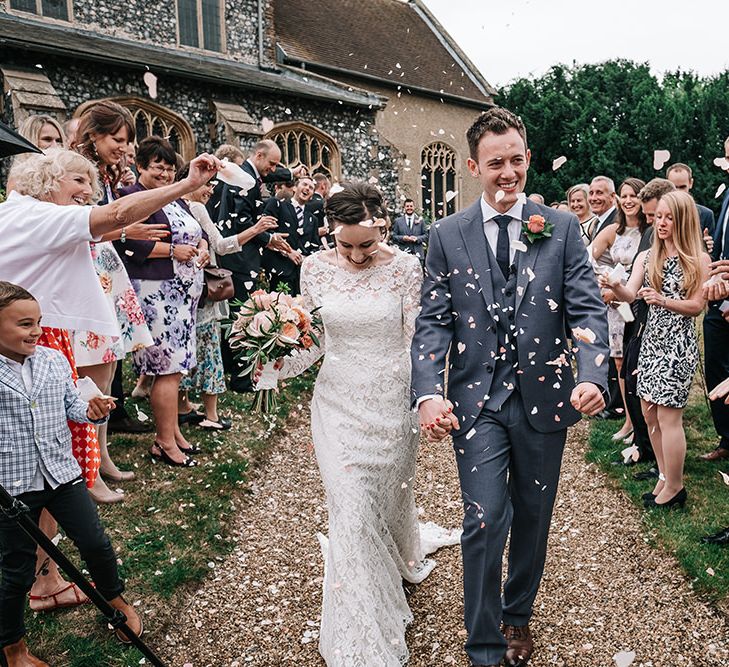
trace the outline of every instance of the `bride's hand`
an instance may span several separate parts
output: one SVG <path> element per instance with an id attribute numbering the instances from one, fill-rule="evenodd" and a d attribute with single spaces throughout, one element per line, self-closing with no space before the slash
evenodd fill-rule
<path id="1" fill-rule="evenodd" d="M 460 427 L 458 420 L 452 412 L 453 406 L 451 402 L 440 397 L 435 397 L 422 402 L 418 409 L 420 420 L 421 432 L 425 433 L 428 440 L 432 442 L 438 442 L 447 436 L 454 429 L 459 431 Z"/>

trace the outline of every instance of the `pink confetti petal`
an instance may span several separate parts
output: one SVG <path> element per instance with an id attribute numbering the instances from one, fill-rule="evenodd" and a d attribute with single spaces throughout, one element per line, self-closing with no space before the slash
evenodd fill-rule
<path id="1" fill-rule="evenodd" d="M 666 162 L 670 159 L 671 155 L 670 151 L 666 150 L 659 149 L 654 151 L 654 169 L 658 170 L 662 169 Z"/>

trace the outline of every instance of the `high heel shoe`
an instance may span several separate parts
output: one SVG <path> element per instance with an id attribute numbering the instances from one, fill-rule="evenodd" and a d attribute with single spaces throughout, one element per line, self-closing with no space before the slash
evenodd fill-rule
<path id="1" fill-rule="evenodd" d="M 684 507 L 687 500 L 687 493 L 684 487 L 673 497 L 664 503 L 657 503 L 655 499 L 646 501 L 646 508 L 651 509 L 655 508 L 670 509 L 675 506 L 682 508 Z"/>
<path id="2" fill-rule="evenodd" d="M 202 449 L 194 445 L 188 448 L 184 448 L 178 444 L 177 446 L 180 451 L 184 454 L 189 456 L 202 453 Z"/>
<path id="3" fill-rule="evenodd" d="M 199 465 L 197 461 L 188 456 L 187 455 L 183 462 L 176 461 L 170 457 L 161 445 L 155 442 L 152 449 L 150 451 L 150 455 L 154 458 L 174 467 L 195 467 Z M 159 454 L 155 450 L 155 448 L 159 450 Z"/>
<path id="4" fill-rule="evenodd" d="M 617 442 L 617 441 L 626 440 L 633 434 L 633 428 L 623 434 L 622 429 L 611 436 L 611 440 Z"/>
<path id="5" fill-rule="evenodd" d="M 115 482 L 123 482 L 130 481 L 135 479 L 135 473 L 132 471 L 124 471 L 118 470 L 114 472 L 108 472 L 102 469 L 98 472 L 106 479 Z"/>

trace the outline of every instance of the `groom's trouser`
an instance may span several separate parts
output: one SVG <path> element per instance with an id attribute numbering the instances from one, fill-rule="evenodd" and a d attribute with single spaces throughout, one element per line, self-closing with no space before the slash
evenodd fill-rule
<path id="1" fill-rule="evenodd" d="M 566 438 L 566 430 L 545 434 L 534 430 L 529 424 L 520 396 L 514 392 L 499 412 L 484 410 L 474 424 L 475 433 L 470 437 L 462 430 L 454 441 L 465 511 L 461 543 L 463 552 L 465 619 L 468 636 L 466 651 L 475 664 L 499 664 L 505 652 L 506 642 L 500 630 L 500 622 L 521 627 L 529 622 L 543 571 L 551 516 L 556 495 L 562 455 Z M 508 574 L 501 599 L 502 559 L 507 536 L 511 528 Z"/>

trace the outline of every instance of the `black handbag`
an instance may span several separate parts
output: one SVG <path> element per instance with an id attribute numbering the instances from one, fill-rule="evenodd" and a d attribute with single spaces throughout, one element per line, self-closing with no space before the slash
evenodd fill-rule
<path id="1" fill-rule="evenodd" d="M 234 297 L 234 287 L 232 277 L 232 271 L 219 267 L 209 266 L 204 268 L 204 285 L 202 294 L 200 298 L 200 304 L 203 305 L 206 300 L 216 302 L 227 300 Z"/>

